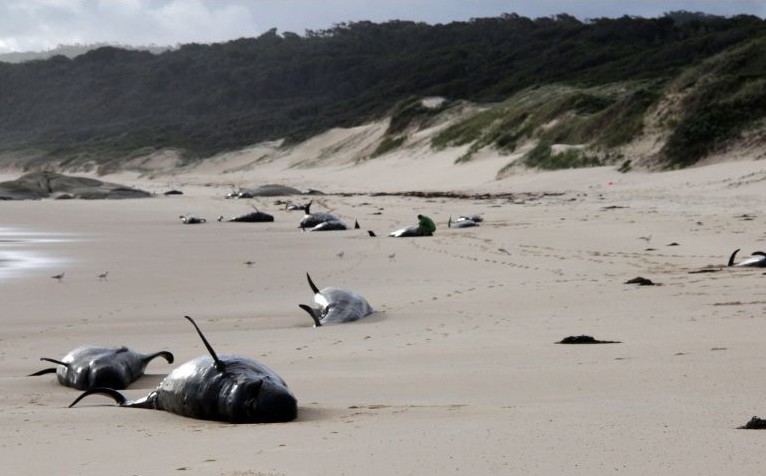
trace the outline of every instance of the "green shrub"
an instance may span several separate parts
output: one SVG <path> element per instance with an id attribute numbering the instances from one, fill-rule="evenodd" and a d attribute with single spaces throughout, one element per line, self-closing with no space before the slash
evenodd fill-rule
<path id="1" fill-rule="evenodd" d="M 622 173 L 626 173 L 632 170 L 632 161 L 630 160 L 625 160 L 618 169 L 618 172 Z"/>
<path id="2" fill-rule="evenodd" d="M 412 97 L 397 104 L 392 111 L 389 125 L 386 134 L 391 135 L 399 134 L 412 125 L 420 126 L 429 119 L 437 115 L 449 107 L 449 103 L 445 100 L 437 107 L 428 107 L 423 104 L 423 99 L 419 97 Z"/>
<path id="3" fill-rule="evenodd" d="M 446 128 L 433 137 L 431 144 L 434 149 L 441 149 L 468 144 L 477 141 L 491 124 L 499 119 L 502 115 L 503 111 L 496 108 L 490 108 L 490 109 L 474 114 Z"/>
<path id="4" fill-rule="evenodd" d="M 373 158 L 381 156 L 401 146 L 404 142 L 406 138 L 403 136 L 398 137 L 385 137 L 371 155 L 370 157 Z"/>
<path id="5" fill-rule="evenodd" d="M 571 149 L 558 153 L 553 153 L 551 145 L 549 143 L 541 141 L 523 157 L 522 161 L 526 166 L 547 170 L 553 170 L 584 167 L 591 167 L 601 165 L 601 161 L 595 157 L 589 156 L 581 150 L 575 149 Z"/>

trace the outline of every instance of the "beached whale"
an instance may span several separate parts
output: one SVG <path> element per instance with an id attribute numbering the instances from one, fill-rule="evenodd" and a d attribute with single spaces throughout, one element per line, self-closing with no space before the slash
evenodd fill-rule
<path id="1" fill-rule="evenodd" d="M 432 236 L 423 232 L 419 225 L 410 225 L 405 227 L 401 228 L 390 233 L 389 236 L 394 237 L 409 237 L 428 236 Z"/>
<path id="2" fill-rule="evenodd" d="M 297 417 L 297 401 L 282 378 L 275 372 L 259 362 L 244 357 L 229 355 L 217 355 L 191 316 L 185 316 L 194 326 L 210 355 L 202 356 L 185 363 L 174 370 L 147 396 L 132 402 L 115 389 L 103 387 L 89 390 L 80 395 L 69 407 L 73 406 L 91 394 L 100 394 L 112 397 L 120 406 L 161 410 L 192 418 L 237 423 L 262 423 L 291 421 Z"/>
<path id="3" fill-rule="evenodd" d="M 345 223 L 338 219 L 332 219 L 320 223 L 309 230 L 310 231 L 328 231 L 347 230 Z"/>
<path id="4" fill-rule="evenodd" d="M 314 294 L 314 300 L 318 307 L 314 308 L 304 304 L 298 305 L 310 315 L 314 322 L 316 327 L 331 323 L 340 323 L 356 321 L 374 312 L 372 308 L 365 298 L 358 294 L 342 288 L 329 287 L 319 290 L 312 280 L 307 272 L 307 277 L 309 285 Z"/>
<path id="5" fill-rule="evenodd" d="M 97 387 L 109 387 L 117 389 L 124 389 L 144 374 L 144 370 L 150 361 L 157 357 L 162 357 L 169 363 L 173 363 L 174 359 L 170 352 L 164 351 L 148 354 L 144 354 L 125 347 L 102 347 L 86 345 L 77 348 L 70 352 L 60 360 L 45 358 L 41 360 L 59 364 L 54 368 L 48 368 L 29 375 L 36 376 L 55 372 L 59 381 L 62 385 L 71 387 L 81 390 L 86 390 Z"/>
<path id="6" fill-rule="evenodd" d="M 297 227 L 304 229 L 312 229 L 312 231 L 323 231 L 321 230 L 313 230 L 314 228 L 323 223 L 328 222 L 343 222 L 335 216 L 326 212 L 319 212 L 311 213 L 310 208 L 313 202 L 312 200 L 304 206 L 305 215 Z M 332 228 L 335 229 L 341 229 L 345 230 L 345 224 L 343 228 Z"/>
<path id="7" fill-rule="evenodd" d="M 193 214 L 188 213 L 190 214 L 180 215 L 179 217 L 182 221 L 182 223 L 187 224 L 199 224 L 206 223 L 206 219 Z"/>
<path id="8" fill-rule="evenodd" d="M 274 217 L 267 213 L 255 209 L 255 211 L 251 212 L 228 219 L 227 222 L 241 222 L 245 223 L 262 222 L 274 222 Z M 223 216 L 219 216 L 219 222 L 224 220 Z"/>
<path id="9" fill-rule="evenodd" d="M 737 263 L 734 263 L 736 256 L 740 249 L 736 249 L 731 255 L 728 262 L 728 266 L 732 267 L 766 267 L 766 253 L 761 251 L 752 252 L 751 257 Z"/>
<path id="10" fill-rule="evenodd" d="M 284 208 L 288 211 L 305 211 L 307 204 L 293 203 L 286 203 Z"/>
<path id="11" fill-rule="evenodd" d="M 448 223 L 448 228 L 461 228 L 474 227 L 479 225 L 479 222 L 476 221 L 464 216 L 460 216 L 457 220 L 453 222 L 451 217 L 449 218 Z"/>

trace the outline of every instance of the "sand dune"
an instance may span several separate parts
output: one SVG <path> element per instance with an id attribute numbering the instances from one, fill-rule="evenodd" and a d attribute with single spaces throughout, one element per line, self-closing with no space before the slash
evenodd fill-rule
<path id="1" fill-rule="evenodd" d="M 508 157 L 487 156 L 472 164 L 450 165 L 458 153 L 385 157 L 359 165 L 336 161 L 308 168 L 292 166 L 311 156 L 257 162 L 259 151 L 223 157 L 194 169 L 148 175 L 125 172 L 104 178 L 160 193 L 173 186 L 185 191 L 181 196 L 119 201 L 42 201 L 1 203 L 0 262 L 3 330 L 0 357 L 0 458 L 9 474 L 164 475 L 182 471 L 197 475 L 480 474 L 759 474 L 762 434 L 734 429 L 766 411 L 761 343 L 764 330 L 763 270 L 723 268 L 730 252 L 739 247 L 744 254 L 766 247 L 761 221 L 766 165 L 757 161 L 722 163 L 677 172 L 620 174 L 612 168 L 519 174 L 497 182 L 493 177 Z M 24 377 L 40 368 L 39 357 L 60 357 L 81 344 L 124 345 L 140 350 L 171 350 L 179 364 L 206 352 L 184 315 L 194 316 L 218 351 L 259 359 L 282 375 L 299 400 L 299 419 L 288 424 L 234 425 L 189 419 L 161 411 L 116 408 L 109 399 L 93 396 L 71 409 L 66 407 L 80 393 L 57 384 L 54 376 Z M 330 211 L 348 223 L 359 221 L 362 229 L 318 234 L 297 229 L 302 212 L 288 212 L 269 198 L 225 200 L 231 187 L 268 183 L 323 190 L 331 194 L 315 198 L 315 211 Z M 297 304 L 312 302 L 306 272 L 321 286 L 342 286 L 364 295 L 378 312 L 356 323 L 315 328 Z M 515 193 L 518 198 L 456 199 L 366 195 L 410 190 Z M 405 239 L 383 237 L 399 226 L 414 223 L 419 212 L 433 217 L 439 226 L 434 237 Z M 153 362 L 146 375 L 124 393 L 133 399 L 149 393 L 167 371 L 167 363 Z M 252 205 L 275 216 L 275 223 L 218 223 L 213 218 L 248 212 Z M 486 219 L 478 228 L 446 229 L 448 217 L 477 212 Z M 584 334 L 623 343 L 598 346 L 554 344 L 566 336 Z M 207 217 L 207 224 L 184 226 L 177 217 L 184 212 Z M 639 275 L 661 286 L 624 285 Z M 31 266 L 10 274 L 21 261 L 35 258 Z M 722 268 L 712 273 L 689 274 L 704 267 Z M 66 272 L 60 284 L 49 276 Z"/>

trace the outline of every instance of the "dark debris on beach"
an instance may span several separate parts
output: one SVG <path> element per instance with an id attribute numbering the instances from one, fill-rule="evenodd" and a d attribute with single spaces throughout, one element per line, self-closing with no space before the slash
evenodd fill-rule
<path id="1" fill-rule="evenodd" d="M 636 277 L 625 282 L 624 284 L 636 284 L 640 286 L 652 286 L 659 285 L 661 284 L 655 283 L 649 279 L 641 277 Z"/>
<path id="2" fill-rule="evenodd" d="M 738 429 L 750 429 L 761 430 L 766 429 L 766 419 L 762 419 L 755 416 L 754 415 L 748 423 L 743 426 L 738 427 Z"/>
<path id="3" fill-rule="evenodd" d="M 569 336 L 556 343 L 559 344 L 610 344 L 621 343 L 621 341 L 610 341 L 598 340 L 591 336 L 587 335 L 581 335 L 579 336 Z"/>
<path id="4" fill-rule="evenodd" d="M 540 199 L 546 197 L 557 197 L 566 194 L 562 192 L 541 192 L 537 193 L 533 192 L 521 193 L 480 193 L 476 194 L 447 191 L 408 191 L 403 192 L 377 192 L 368 194 L 352 193 L 340 193 L 337 195 L 344 196 L 367 195 L 375 197 L 384 196 L 396 196 L 422 198 L 438 198 L 461 199 L 484 200 L 492 199 L 525 200 L 531 200 Z"/>

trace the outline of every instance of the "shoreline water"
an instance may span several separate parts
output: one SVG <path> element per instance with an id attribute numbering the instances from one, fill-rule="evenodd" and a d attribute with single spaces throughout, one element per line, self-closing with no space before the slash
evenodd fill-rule
<path id="1" fill-rule="evenodd" d="M 0 280 L 6 280 L 20 277 L 29 276 L 32 271 L 46 269 L 53 270 L 57 267 L 70 263 L 70 260 L 64 257 L 56 257 L 46 249 L 45 245 L 71 240 L 75 238 L 63 238 L 61 234 L 29 229 L 8 227 L 0 227 Z"/>

